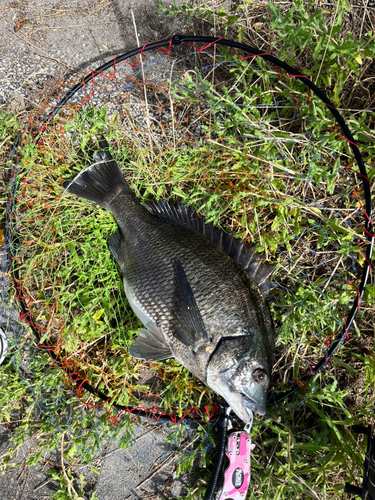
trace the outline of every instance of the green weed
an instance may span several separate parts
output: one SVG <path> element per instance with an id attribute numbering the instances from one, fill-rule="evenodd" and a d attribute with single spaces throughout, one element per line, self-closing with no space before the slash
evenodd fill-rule
<path id="1" fill-rule="evenodd" d="M 192 67 L 170 83 L 170 96 L 178 110 L 199 107 L 200 132 L 187 140 L 179 129 L 183 119 L 168 137 L 168 148 L 156 134 L 149 139 L 141 133 L 135 112 L 124 117 L 105 108 L 84 107 L 61 114 L 43 136 L 43 144 L 27 143 L 22 156 L 26 195 L 17 197 L 18 219 L 14 230 L 23 243 L 14 261 L 30 298 L 34 319 L 43 333 L 43 342 L 100 391 L 124 405 L 150 404 L 149 369 L 157 383 L 150 402 L 181 416 L 192 407 L 212 406 L 214 396 L 174 360 L 148 365 L 132 360 L 126 351 L 141 325 L 127 305 L 120 276 L 105 243 L 117 225 L 107 212 L 63 193 L 62 181 L 78 173 L 89 160 L 86 151 L 93 136 L 106 135 L 130 185 L 140 201 L 165 198 L 191 206 L 207 220 L 257 245 L 256 251 L 279 264 L 275 276 L 281 286 L 270 305 L 279 334 L 276 357 L 274 388 L 281 391 L 308 373 L 326 350 L 325 340 L 336 334 L 357 291 L 346 283 L 357 276 L 352 261 L 360 267 L 364 261 L 356 246 L 361 239 L 359 203 L 350 193 L 360 185 L 343 170 L 353 158 L 348 143 L 332 132 L 336 124 L 321 101 L 313 96 L 308 102 L 303 84 L 295 79 L 284 80 L 260 59 L 250 65 L 227 50 L 217 50 L 217 82 Z M 374 410 L 375 357 L 365 316 L 357 315 L 359 326 L 350 344 L 342 346 L 326 372 L 316 376 L 299 396 L 270 410 L 266 418 L 258 420 L 251 431 L 254 443 L 250 498 L 340 498 L 345 481 L 358 482 L 363 466 L 365 445 L 351 433 L 350 425 L 369 422 Z M 120 427 L 112 424 L 109 403 L 100 410 L 81 405 L 93 401 L 86 395 L 70 388 L 63 370 L 53 367 L 46 352 L 38 349 L 26 374 L 19 371 L 21 346 L 12 346 L 12 360 L 0 368 L 1 383 L 8 389 L 0 396 L 2 418 L 11 423 L 15 410 L 23 416 L 13 443 L 16 448 L 28 436 L 39 435 L 41 450 L 29 460 L 30 466 L 42 458 L 43 451 L 57 447 L 65 434 L 69 439 L 64 454 L 90 463 L 107 438 L 119 438 Z M 274 43 L 280 58 L 295 63 L 306 62 L 303 72 L 327 90 L 337 106 L 348 101 L 347 89 L 357 83 L 363 68 L 373 56 L 374 38 L 369 33 L 363 41 L 342 32 L 347 3 L 338 4 L 329 14 L 296 0 L 285 16 L 275 5 L 269 5 L 271 26 L 278 36 Z M 183 452 L 178 461 L 176 475 L 188 471 L 197 457 L 203 462 L 198 481 L 184 498 L 201 499 L 210 473 L 202 469 L 211 464 L 212 431 L 199 430 L 194 452 Z M 371 124 L 375 113 L 341 110 L 360 147 L 372 180 L 375 173 Z M 242 17 L 252 3 L 244 1 L 235 13 L 187 4 L 169 8 L 174 15 L 221 19 L 223 30 L 235 29 L 242 40 Z M 52 476 L 59 482 L 58 500 L 72 495 L 70 471 Z M 120 420 L 124 433 L 119 446 L 129 445 L 131 432 L 130 417 Z M 170 441 L 183 447 L 186 436 L 181 425 L 171 432 Z M 374 305 L 373 285 L 366 289 L 367 308 Z M 135 123 L 134 128 L 124 133 L 124 124 Z"/>

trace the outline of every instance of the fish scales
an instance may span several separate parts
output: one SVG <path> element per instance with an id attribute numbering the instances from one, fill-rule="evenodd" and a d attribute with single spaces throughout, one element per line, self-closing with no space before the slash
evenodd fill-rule
<path id="1" fill-rule="evenodd" d="M 250 409 L 264 415 L 267 391 L 270 383 L 275 339 L 275 332 L 267 304 L 256 283 L 233 258 L 205 237 L 202 233 L 213 234 L 205 226 L 197 223 L 185 207 L 162 204 L 159 214 L 156 201 L 152 210 L 141 205 L 132 193 L 107 146 L 94 154 L 95 163 L 66 185 L 68 191 L 98 204 L 112 213 L 120 228 L 109 239 L 109 247 L 120 269 L 124 283 L 125 293 L 130 305 L 144 326 L 130 349 L 131 355 L 144 359 L 157 360 L 174 357 L 203 382 L 222 395 L 242 420 L 249 421 Z M 193 228 L 201 226 L 201 232 Z M 241 245 L 239 254 L 245 251 Z"/>
<path id="2" fill-rule="evenodd" d="M 145 295 L 152 295 L 156 297 L 155 302 L 154 321 L 158 319 L 158 309 L 169 309 L 173 293 L 173 270 L 171 256 L 180 261 L 191 284 L 194 284 L 194 295 L 204 317 L 210 303 L 210 296 L 205 290 L 211 290 L 211 294 L 220 295 L 221 300 L 220 307 L 210 313 L 213 318 L 207 317 L 208 322 L 214 321 L 227 312 L 227 307 L 235 310 L 241 323 L 245 322 L 246 314 L 255 313 L 249 300 L 247 290 L 241 290 L 241 281 L 237 275 L 233 275 L 234 262 L 212 245 L 208 246 L 206 240 L 199 234 L 193 234 L 190 229 L 168 223 L 162 223 L 144 209 L 139 215 L 142 221 L 135 225 L 133 219 L 128 220 L 121 208 L 127 204 L 120 195 L 117 200 L 120 209 L 114 207 L 112 212 L 118 222 L 127 243 L 123 245 L 124 255 L 132 255 L 137 254 L 138 259 L 128 258 L 121 263 L 121 269 L 129 287 L 133 289 L 136 296 L 144 303 L 146 310 L 150 310 Z M 238 302 L 232 303 L 235 296 Z M 133 234 L 134 238 L 126 237 Z"/>
<path id="3" fill-rule="evenodd" d="M 234 262 L 219 252 L 215 247 L 210 248 L 199 234 L 189 242 L 191 230 L 181 231 L 181 227 L 174 227 L 168 223 L 163 225 L 161 232 L 154 216 L 148 217 L 146 210 L 142 217 L 150 220 L 144 221 L 136 228 L 130 223 L 130 231 L 138 231 L 135 241 L 130 241 L 124 248 L 124 255 L 137 253 L 138 259 L 136 267 L 133 259 L 127 259 L 122 264 L 123 276 L 132 292 L 142 304 L 143 309 L 148 311 L 153 322 L 160 323 L 162 314 L 170 311 L 173 294 L 173 270 L 171 256 L 181 262 L 189 281 L 194 289 L 194 295 L 206 325 L 220 325 L 221 329 L 220 335 L 224 336 L 223 326 L 229 329 L 227 335 L 237 334 L 233 330 L 232 322 L 239 329 L 247 327 L 251 334 L 251 325 L 255 322 L 252 317 L 255 313 L 247 290 L 237 275 L 233 273 Z M 129 228 L 121 214 L 113 210 L 114 215 L 119 222 L 124 235 L 128 233 Z M 214 309 L 211 299 L 214 294 L 218 300 L 217 305 Z M 168 324 L 164 321 L 160 326 L 168 332 Z M 147 295 L 156 298 L 151 302 L 147 299 Z M 220 333 L 214 330 L 213 334 L 214 338 Z M 138 261 L 143 263 L 143 267 L 138 267 Z M 216 253 L 220 254 L 217 259 L 214 259 Z M 231 316 L 227 315 L 230 308 Z"/>

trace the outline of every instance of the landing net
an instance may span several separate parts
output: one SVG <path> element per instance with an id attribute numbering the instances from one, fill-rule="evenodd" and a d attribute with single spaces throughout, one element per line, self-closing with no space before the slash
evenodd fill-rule
<path id="1" fill-rule="evenodd" d="M 104 68 L 72 81 L 61 82 L 32 117 L 15 150 L 8 208 L 8 248 L 17 299 L 23 304 L 20 319 L 35 331 L 9 340 L 14 362 L 21 367 L 20 353 L 32 342 L 33 335 L 38 332 L 38 349 L 21 365 L 32 372 L 36 358 L 42 357 L 49 377 L 57 377 L 56 399 L 44 407 L 53 420 L 60 397 L 76 393 L 85 411 L 99 416 L 109 426 L 134 420 L 129 414 L 141 410 L 156 419 L 165 413 L 172 422 L 215 421 L 217 410 L 215 395 L 174 360 L 151 364 L 131 358 L 127 351 L 141 326 L 126 301 L 121 277 L 107 247 L 107 239 L 117 226 L 110 213 L 63 191 L 63 181 L 78 173 L 90 162 L 86 150 L 92 138 L 104 135 L 138 200 L 167 199 L 190 206 L 207 221 L 249 242 L 265 264 L 276 264 L 267 298 L 278 334 L 270 405 L 291 389 L 302 386 L 334 357 L 339 364 L 347 361 L 336 356 L 336 350 L 343 341 L 360 333 L 353 317 L 359 308 L 368 274 L 373 239 L 371 213 L 363 186 L 368 182 L 365 174 L 359 170 L 355 149 L 366 154 L 366 138 L 354 132 L 354 141 L 347 139 L 329 105 L 307 87 L 303 76 L 286 71 L 267 59 L 268 54 L 250 54 L 238 46 L 224 46 L 222 41 L 196 41 L 190 37 L 178 45 L 176 39 L 138 49 L 122 60 L 117 57 Z M 372 335 L 364 320 L 360 329 L 363 337 Z M 355 112 L 343 111 L 345 117 L 361 118 Z M 42 402 L 43 383 L 35 390 Z M 207 433 L 200 440 L 204 447 L 209 441 Z"/>

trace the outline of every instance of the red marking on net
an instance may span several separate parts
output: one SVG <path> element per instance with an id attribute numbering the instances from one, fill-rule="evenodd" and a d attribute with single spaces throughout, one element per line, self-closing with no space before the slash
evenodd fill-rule
<path id="1" fill-rule="evenodd" d="M 92 87 L 91 91 L 90 98 L 92 98 L 94 94 L 94 72 L 92 69 L 91 74 L 91 83 Z"/>
<path id="2" fill-rule="evenodd" d="M 316 374 L 316 373 L 313 367 L 310 367 L 310 371 L 308 376 L 308 380 L 311 376 L 315 376 Z"/>
<path id="3" fill-rule="evenodd" d="M 93 408 L 98 408 L 104 406 L 108 401 L 108 400 L 101 403 L 94 404 L 83 401 L 82 400 L 80 396 L 80 393 L 78 393 L 78 398 L 81 404 L 82 404 L 88 407 Z M 82 392 L 82 389 L 81 390 Z"/>
<path id="4" fill-rule="evenodd" d="M 294 385 L 298 385 L 302 386 L 303 390 L 307 389 L 306 388 L 306 385 L 300 381 L 296 380 L 295 380 L 291 383 Z"/>
<path id="5" fill-rule="evenodd" d="M 233 47 L 230 47 L 230 48 L 240 60 L 244 60 L 253 58 L 261 56 L 269 55 L 269 56 L 273 57 L 272 54 L 268 53 L 264 53 L 252 55 L 247 56 L 243 57 L 241 57 Z"/>
<path id="6" fill-rule="evenodd" d="M 338 129 L 342 129 L 337 125 L 334 125 L 330 127 L 329 130 L 330 134 L 331 134 L 335 131 L 334 130 Z"/>
<path id="7" fill-rule="evenodd" d="M 29 316 L 29 311 L 28 311 L 24 313 L 20 313 L 19 316 L 19 320 L 22 321 L 28 316 Z M 29 319 L 28 321 L 24 321 L 24 323 L 31 325 L 32 325 L 32 323 Z"/>
<path id="8" fill-rule="evenodd" d="M 278 68 L 276 64 L 274 64 L 274 65 L 276 69 L 277 75 L 278 73 L 279 78 L 284 77 L 302 78 L 307 78 L 305 79 L 310 80 L 310 78 L 308 76 L 304 75 L 298 75 L 286 74 L 282 74 L 280 73 Z"/>
<path id="9" fill-rule="evenodd" d="M 82 375 L 78 372 L 72 371 L 74 372 L 72 372 L 66 375 L 72 378 L 73 382 L 74 382 L 78 383 L 78 379 L 81 380 L 83 379 Z M 75 376 L 78 378 L 73 378 L 73 376 Z M 82 389 L 81 390 L 82 392 Z"/>
<path id="10" fill-rule="evenodd" d="M 169 56 L 170 54 L 172 42 L 172 38 L 171 37 L 169 44 L 168 50 L 165 49 L 161 47 L 158 47 L 158 50 L 160 50 L 164 52 Z"/>
<path id="11" fill-rule="evenodd" d="M 47 346 L 43 344 L 38 343 L 37 347 L 41 349 L 43 349 L 47 351 L 56 352 L 59 350 L 58 347 L 54 348 L 50 346 Z"/>
<path id="12" fill-rule="evenodd" d="M 61 364 L 64 365 L 72 365 L 75 369 L 75 364 L 72 362 L 65 361 Z"/>
<path id="13" fill-rule="evenodd" d="M 362 190 L 360 191 L 352 191 L 353 196 L 354 196 L 360 205 L 365 215 L 369 222 L 370 222 L 371 226 L 373 226 L 373 224 L 365 209 L 362 204 L 357 195 L 357 194 L 361 192 Z"/>
<path id="14" fill-rule="evenodd" d="M 78 391 L 81 392 L 83 391 L 83 388 L 82 387 L 85 382 L 86 382 L 90 383 L 89 379 L 85 378 L 85 380 L 84 378 L 78 387 Z"/>
<path id="15" fill-rule="evenodd" d="M 137 407 L 132 409 L 126 410 L 132 415 L 133 411 L 142 410 L 146 412 L 147 413 L 151 413 L 152 415 L 151 419 L 154 420 L 155 416 L 157 421 L 164 415 L 169 417 L 174 424 L 175 424 L 177 420 L 177 416 L 174 414 L 170 414 L 166 412 L 162 413 L 159 413 L 159 407 L 152 406 L 152 408 L 151 409 L 146 407 Z"/>
<path id="16" fill-rule="evenodd" d="M 371 264 L 366 256 L 362 251 L 361 249 L 358 249 L 360 253 L 361 253 L 365 260 L 369 268 L 369 270 L 370 272 L 372 267 Z M 358 247 L 364 245 L 364 242 L 362 242 L 357 245 Z"/>
<path id="17" fill-rule="evenodd" d="M 333 337 L 335 337 L 335 335 L 331 335 L 327 337 L 324 343 L 325 343 L 326 347 L 330 346 L 329 345 L 329 339 Z"/>
<path id="18" fill-rule="evenodd" d="M 112 411 L 112 406 L 111 406 L 108 412 L 107 420 L 111 422 L 111 426 L 113 427 L 117 422 L 120 417 L 126 412 L 125 410 L 121 410 L 118 415 L 110 416 L 110 412 Z"/>
<path id="19" fill-rule="evenodd" d="M 158 413 L 159 412 L 159 408 L 157 408 L 158 417 L 157 416 L 157 421 L 163 416 L 168 416 L 174 424 L 179 423 L 189 414 L 191 413 L 195 413 L 202 417 L 200 413 L 196 410 L 198 409 L 192 408 L 191 410 L 187 410 L 183 416 L 178 420 L 177 419 L 177 415 L 173 413 L 172 415 L 167 412 Z"/>
<path id="20" fill-rule="evenodd" d="M 334 105 L 327 103 L 323 101 L 322 101 L 324 105 L 325 105 L 330 108 L 336 111 L 338 111 L 336 107 Z"/>
<path id="21" fill-rule="evenodd" d="M 344 319 L 344 328 L 346 336 L 346 340 L 349 340 L 349 334 L 348 334 L 346 322 L 347 322 L 347 316 L 346 316 L 342 319 Z"/>
<path id="22" fill-rule="evenodd" d="M 116 62 L 117 56 L 115 56 L 113 63 L 114 70 L 111 76 L 109 77 L 111 80 L 115 78 L 116 72 Z"/>
<path id="23" fill-rule="evenodd" d="M 345 166 L 347 167 L 343 167 L 348 170 L 349 170 L 365 179 L 368 183 L 369 181 L 369 180 L 367 176 L 353 169 L 349 166 Z M 352 161 L 353 162 L 354 158 Z"/>
<path id="24" fill-rule="evenodd" d="M 373 237 L 371 238 L 375 238 L 375 234 L 373 233 L 371 233 L 368 231 L 367 230 L 363 225 L 362 228 L 368 236 Z M 372 222 L 371 225 L 372 227 Z"/>
<path id="25" fill-rule="evenodd" d="M 38 136 L 38 135 L 42 134 L 47 128 L 48 127 L 44 124 L 41 128 L 37 129 L 35 133 L 34 134 L 34 138 L 33 142 Z M 44 146 L 44 143 L 42 139 L 39 139 L 37 142 L 38 145 L 43 146 Z"/>
<path id="26" fill-rule="evenodd" d="M 353 163 L 355 159 L 354 156 L 349 163 L 345 168 L 350 168 L 350 167 Z"/>
<path id="27" fill-rule="evenodd" d="M 200 49 L 189 42 L 185 41 L 184 43 L 192 47 L 198 51 L 200 53 L 206 49 L 222 40 L 223 40 L 223 38 L 219 38 Z"/>
<path id="28" fill-rule="evenodd" d="M 140 52 L 136 58 L 134 64 L 131 63 L 125 60 L 123 61 L 127 64 L 135 69 L 137 66 L 138 60 L 142 54 L 142 53 L 147 45 L 149 45 L 149 43 L 145 43 L 147 44 L 144 44 Z"/>
<path id="29" fill-rule="evenodd" d="M 113 65 L 114 69 L 113 73 L 108 76 L 101 72 L 97 73 L 98 74 L 103 77 L 107 79 L 112 80 L 115 78 L 116 74 L 116 63 L 117 57 L 116 55 L 113 61 Z"/>
<path id="30" fill-rule="evenodd" d="M 82 381 L 80 385 L 82 385 L 86 380 L 89 384 L 89 380 L 87 379 L 83 379 L 83 375 L 79 372 L 75 371 L 70 372 L 72 373 L 67 373 L 65 374 L 73 379 L 73 382 L 78 382 L 78 380 L 72 378 L 75 376 L 80 380 Z M 64 361 L 62 364 L 62 367 L 69 365 L 73 366 L 74 370 L 77 368 L 73 362 Z M 79 386 L 78 391 L 82 392 L 82 388 L 80 387 Z"/>
<path id="31" fill-rule="evenodd" d="M 275 68 L 279 77 L 279 78 L 284 77 L 304 78 L 305 78 L 308 80 L 310 80 L 309 76 L 303 75 L 281 74 L 276 64 L 275 63 Z M 308 96 L 306 102 L 308 104 L 310 104 L 311 100 L 311 90 L 312 89 L 308 88 Z M 294 100 L 300 104 L 301 103 L 297 98 L 292 95 L 291 96 Z M 261 55 L 272 55 L 270 54 L 258 54 Z"/>
<path id="32" fill-rule="evenodd" d="M 355 143 L 352 141 L 351 141 L 345 137 L 340 134 L 337 134 L 337 136 L 349 143 L 353 145 L 359 150 L 359 148 L 356 143 Z"/>
<path id="33" fill-rule="evenodd" d="M 171 414 L 167 412 L 160 413 L 159 407 L 152 406 L 152 408 L 149 408 L 141 406 L 129 409 L 121 410 L 117 416 L 107 417 L 108 420 L 111 421 L 111 426 L 115 425 L 122 414 L 126 412 L 130 414 L 137 411 L 143 411 L 150 414 L 153 421 L 155 417 L 157 421 L 163 416 L 169 417 L 174 424 L 182 422 L 184 418 L 190 414 L 196 413 L 203 421 L 203 415 L 201 411 L 196 408 L 192 408 L 184 413 L 183 416 L 178 419 L 175 413 Z M 211 412 L 207 406 L 204 407 L 208 418 L 211 419 L 217 412 L 218 408 L 215 404 Z"/>
<path id="34" fill-rule="evenodd" d="M 215 415 L 216 415 L 219 408 L 217 404 L 215 404 L 212 409 L 211 411 L 210 411 L 208 406 L 204 406 L 204 408 L 206 412 L 206 414 L 209 420 Z"/>
<path id="35" fill-rule="evenodd" d="M 333 337 L 334 339 L 335 335 L 331 335 L 326 338 L 325 342 L 324 342 L 327 348 L 329 347 L 329 339 Z M 328 365 L 328 353 L 326 350 L 325 355 L 325 364 Z"/>
<path id="36" fill-rule="evenodd" d="M 360 305 L 360 293 L 359 288 L 355 285 L 353 284 L 351 284 L 357 280 L 355 279 L 347 283 L 347 286 L 349 286 L 353 287 L 357 289 L 357 312 L 359 311 Z"/>

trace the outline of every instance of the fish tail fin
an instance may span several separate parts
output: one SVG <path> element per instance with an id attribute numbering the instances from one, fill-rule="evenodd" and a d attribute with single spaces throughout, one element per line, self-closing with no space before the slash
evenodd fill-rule
<path id="1" fill-rule="evenodd" d="M 95 152 L 93 154 L 93 163 L 82 171 L 74 179 L 66 180 L 63 184 L 64 188 L 70 193 L 95 203 L 109 210 L 111 201 L 121 193 L 128 194 L 132 193 L 118 165 L 114 159 L 110 151 L 108 142 L 103 138 L 98 141 Z"/>

